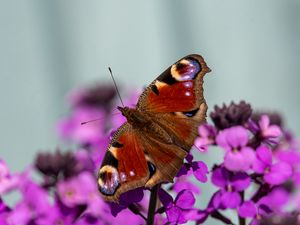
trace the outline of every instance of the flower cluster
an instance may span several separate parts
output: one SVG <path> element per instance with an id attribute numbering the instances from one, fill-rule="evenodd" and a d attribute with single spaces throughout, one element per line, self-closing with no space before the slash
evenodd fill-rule
<path id="1" fill-rule="evenodd" d="M 69 116 L 58 122 L 57 131 L 64 141 L 77 144 L 76 151 L 65 151 L 61 149 L 39 153 L 31 166 L 21 173 L 12 173 L 4 161 L 0 159 L 0 224 L 11 225 L 28 224 L 41 225 L 56 224 L 99 225 L 128 224 L 132 225 L 145 224 L 169 225 L 182 224 L 192 221 L 196 224 L 203 224 L 210 217 L 227 224 L 261 224 L 299 224 L 298 213 L 300 206 L 300 196 L 297 190 L 300 185 L 300 157 L 297 140 L 284 128 L 281 117 L 277 114 L 253 113 L 250 104 L 243 101 L 237 104 L 233 103 L 220 107 L 216 106 L 210 116 L 213 123 L 202 124 L 199 128 L 199 136 L 195 141 L 195 148 L 187 156 L 173 183 L 157 185 L 151 191 L 141 188 L 129 191 L 120 196 L 120 203 L 107 203 L 101 197 L 97 188 L 96 175 L 110 140 L 110 134 L 126 120 L 121 115 L 114 112 L 116 101 L 116 93 L 114 87 L 102 85 L 95 86 L 75 91 L 66 99 L 71 109 Z M 209 168 L 205 162 L 196 160 L 202 154 L 208 154 L 212 151 L 219 151 L 223 156 L 223 160 Z M 200 183 L 216 190 L 205 208 L 200 208 L 196 202 L 201 199 Z M 21 196 L 14 205 L 7 203 L 6 194 L 13 191 L 18 192 Z M 137 101 L 137 92 L 124 103 L 130 106 Z M 237 213 L 235 218 L 225 216 L 228 209 Z M 99 120 L 82 125 L 83 122 L 95 119 Z"/>
<path id="2" fill-rule="evenodd" d="M 296 221 L 290 224 L 300 224 L 300 221 L 296 220 L 299 208 L 299 195 L 296 190 L 298 189 L 299 185 L 300 153 L 297 148 L 297 142 L 287 130 L 283 127 L 281 118 L 279 114 L 253 113 L 249 104 L 242 102 L 238 104 L 231 103 L 229 106 L 223 105 L 223 108 L 215 107 L 215 111 L 210 114 L 213 121 L 214 125 L 203 124 L 199 129 L 200 137 L 196 140 L 195 145 L 201 150 L 205 150 L 212 146 L 216 146 L 223 152 L 224 158 L 220 164 L 215 164 L 211 172 L 211 184 L 217 188 L 206 208 L 198 211 L 199 218 L 197 224 L 203 224 L 209 216 L 222 221 L 226 224 L 237 224 L 232 218 L 228 218 L 224 216 L 223 212 L 230 209 L 236 211 L 239 224 L 245 224 L 248 220 L 250 225 L 259 224 L 278 224 L 286 224 L 279 221 Z M 292 212 L 288 212 L 286 208 L 293 209 Z"/>

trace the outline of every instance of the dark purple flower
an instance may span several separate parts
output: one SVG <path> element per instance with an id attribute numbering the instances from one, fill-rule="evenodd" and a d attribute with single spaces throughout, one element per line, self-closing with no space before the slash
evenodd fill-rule
<path id="1" fill-rule="evenodd" d="M 131 204 L 140 202 L 143 198 L 144 196 L 143 189 L 141 188 L 136 188 L 138 189 L 131 190 L 122 194 L 120 197 L 119 202 L 119 204 L 112 202 L 108 204 L 110 204 L 111 212 L 113 216 L 117 216 L 120 212 L 129 207 Z"/>
<path id="2" fill-rule="evenodd" d="M 226 151 L 224 159 L 224 165 L 228 170 L 235 171 L 247 171 L 251 166 L 255 158 L 255 154 L 252 148 L 246 146 L 248 142 L 248 133 L 245 128 L 240 126 L 228 128 L 219 133 L 216 139 L 217 144 L 221 147 L 225 149 Z"/>
<path id="3" fill-rule="evenodd" d="M 248 186 L 249 188 L 251 180 L 250 178 L 247 174 L 243 172 L 239 172 L 233 173 L 227 170 L 226 168 L 222 167 L 218 167 L 213 171 L 212 178 L 212 183 L 218 187 L 220 188 L 220 195 L 218 195 L 221 204 L 226 208 L 235 208 L 240 205 L 241 201 L 241 198 L 239 192 L 244 191 Z"/>
<path id="4" fill-rule="evenodd" d="M 95 165 L 91 157 L 91 153 L 83 149 L 80 149 L 74 153 L 72 152 L 64 152 L 57 150 L 53 154 L 52 152 L 40 153 L 37 156 L 35 160 L 35 166 L 38 171 L 41 172 L 45 180 L 43 186 L 46 187 L 51 187 L 55 185 L 57 181 L 65 179 L 70 177 L 75 176 L 84 171 L 88 171 L 93 173 L 95 169 Z"/>
<path id="5" fill-rule="evenodd" d="M 193 156 L 190 154 L 188 154 L 185 159 L 186 159 L 187 162 L 183 165 L 177 175 L 179 177 L 183 175 L 186 175 L 192 172 L 198 181 L 203 182 L 203 183 L 207 182 L 207 174 L 209 173 L 207 165 L 204 162 L 200 161 L 193 161 Z"/>
<path id="6" fill-rule="evenodd" d="M 67 99 L 73 108 L 81 108 L 83 107 L 107 109 L 108 111 L 111 107 L 113 102 L 116 95 L 116 91 L 115 87 L 111 85 L 95 84 L 96 85 L 86 88 L 79 89 L 72 92 L 70 94 Z"/>
<path id="7" fill-rule="evenodd" d="M 240 125 L 244 125 L 249 119 L 251 115 L 252 111 L 250 104 L 249 104 L 244 101 L 242 101 L 238 104 L 232 103 L 228 106 L 224 104 L 222 108 L 215 106 L 213 112 L 211 112 L 210 116 L 214 123 L 217 128 L 221 130 L 227 128 Z"/>
<path id="8" fill-rule="evenodd" d="M 195 141 L 195 145 L 199 150 L 204 152 L 207 151 L 209 145 L 213 145 L 211 144 L 215 143 L 215 139 L 217 134 L 216 128 L 211 125 L 207 124 L 204 124 L 200 126 L 198 130 L 199 134 L 199 136 Z"/>
<path id="9" fill-rule="evenodd" d="M 191 191 L 187 190 L 183 190 L 179 193 L 175 199 L 174 201 L 172 197 L 172 196 L 162 189 L 160 189 L 159 192 L 159 197 L 165 209 L 169 223 L 172 224 L 182 224 L 186 223 L 189 219 L 188 215 L 189 215 L 191 210 L 193 210 L 193 204 L 194 206 L 196 200 L 195 199 Z"/>
<path id="10" fill-rule="evenodd" d="M 254 161 L 253 165 L 253 169 L 256 173 L 264 175 L 264 179 L 268 184 L 275 185 L 281 184 L 288 180 L 291 177 L 292 173 L 292 169 L 290 165 L 284 162 L 278 161 L 280 162 L 274 163 L 273 164 L 273 159 L 272 152 L 268 147 L 264 146 L 260 146 L 256 151 L 256 158 Z"/>

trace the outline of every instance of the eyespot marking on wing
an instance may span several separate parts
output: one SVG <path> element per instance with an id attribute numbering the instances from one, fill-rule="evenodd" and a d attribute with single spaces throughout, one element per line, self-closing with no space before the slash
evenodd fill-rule
<path id="1" fill-rule="evenodd" d="M 114 194 L 120 185 L 119 176 L 119 175 L 116 168 L 112 167 L 113 166 L 105 165 L 107 166 L 103 166 L 99 172 L 98 177 L 98 188 L 100 192 L 104 195 L 108 195 L 109 196 L 114 195 Z"/>
<path id="2" fill-rule="evenodd" d="M 174 79 L 180 82 L 182 81 L 186 81 L 195 79 L 197 74 L 201 71 L 201 66 L 198 61 L 197 61 L 193 59 L 183 59 L 178 62 L 172 65 L 171 70 L 171 74 Z"/>

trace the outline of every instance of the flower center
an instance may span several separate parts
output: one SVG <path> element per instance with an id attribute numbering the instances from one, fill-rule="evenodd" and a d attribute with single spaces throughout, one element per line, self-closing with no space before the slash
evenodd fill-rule
<path id="1" fill-rule="evenodd" d="M 233 187 L 229 184 L 228 183 L 226 190 L 229 192 L 233 192 Z"/>
<path id="2" fill-rule="evenodd" d="M 266 167 L 264 171 L 265 174 L 268 174 L 270 171 L 270 167 Z"/>

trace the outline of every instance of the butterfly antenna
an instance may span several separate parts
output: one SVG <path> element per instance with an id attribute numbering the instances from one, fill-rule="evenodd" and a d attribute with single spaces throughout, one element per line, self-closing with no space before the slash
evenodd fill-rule
<path id="1" fill-rule="evenodd" d="M 110 67 L 108 67 L 109 71 L 113 81 L 118 95 L 120 100 L 123 107 L 125 107 L 122 100 L 121 96 L 119 92 L 119 90 L 116 84 L 112 71 Z"/>
<path id="2" fill-rule="evenodd" d="M 103 118 L 99 118 L 87 121 L 83 122 L 81 122 L 81 125 L 85 125 L 85 124 L 97 121 L 105 119 L 104 116 Z M 111 115 L 117 115 L 121 113 L 119 113 L 114 113 Z"/>

